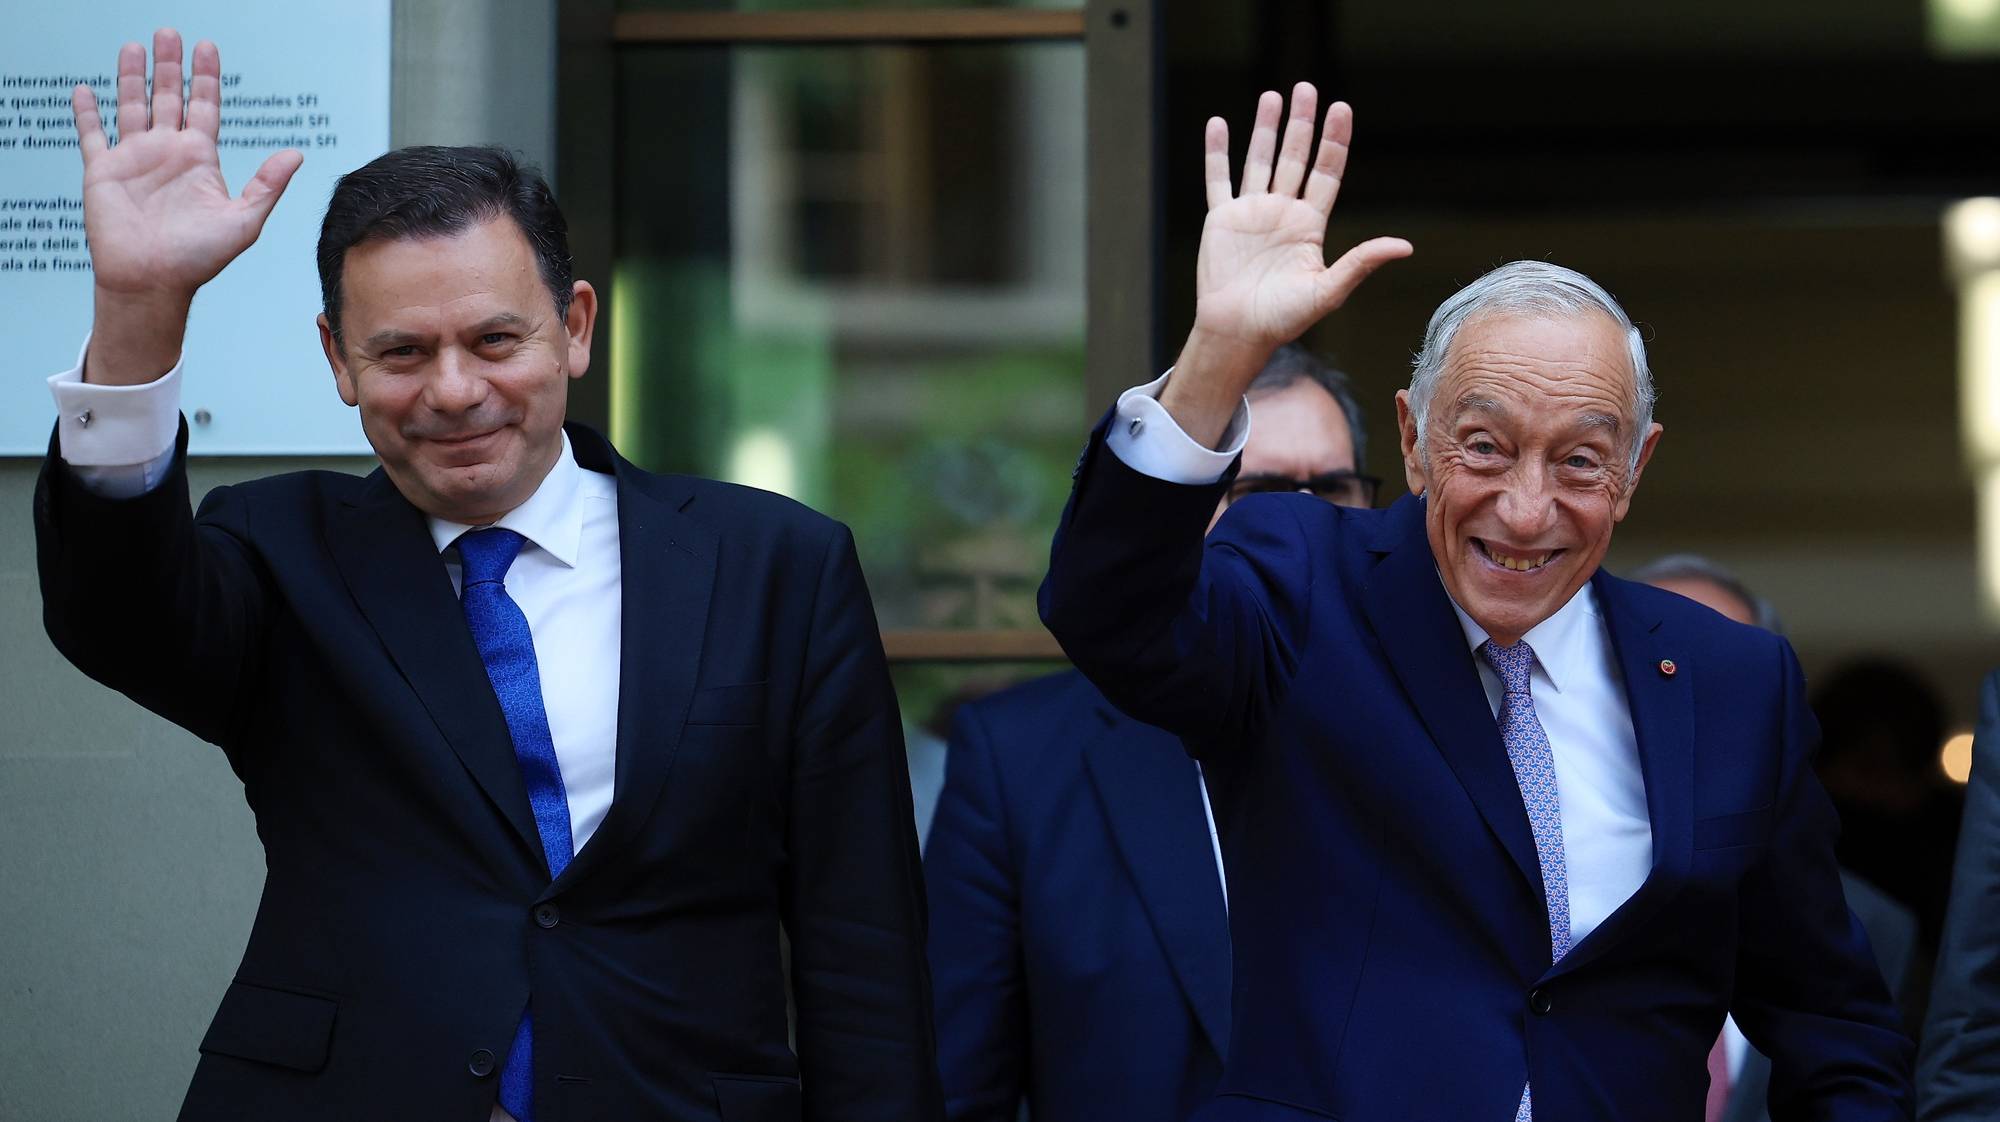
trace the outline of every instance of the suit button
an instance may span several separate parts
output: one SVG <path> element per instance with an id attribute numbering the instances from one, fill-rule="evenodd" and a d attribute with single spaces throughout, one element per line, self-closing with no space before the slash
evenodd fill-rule
<path id="1" fill-rule="evenodd" d="M 545 903 L 536 907 L 533 914 L 536 924 L 545 929 L 551 929 L 557 926 L 560 921 L 559 909 L 553 904 Z"/>
<path id="2" fill-rule="evenodd" d="M 1552 998 L 1545 988 L 1537 988 L 1531 992 L 1529 999 L 1530 1008 L 1536 1015 L 1546 1015 L 1552 1010 Z"/>
<path id="3" fill-rule="evenodd" d="M 483 1078 L 492 1074 L 495 1068 L 495 1057 L 492 1051 L 481 1048 L 471 1054 L 468 1064 L 468 1069 L 472 1075 Z"/>

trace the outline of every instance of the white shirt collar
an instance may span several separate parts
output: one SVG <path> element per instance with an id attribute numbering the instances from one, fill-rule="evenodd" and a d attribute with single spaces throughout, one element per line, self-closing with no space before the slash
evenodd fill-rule
<path id="1" fill-rule="evenodd" d="M 1575 681 L 1593 655 L 1592 638 L 1603 629 L 1593 586 L 1587 582 L 1561 608 L 1522 636 L 1533 651 L 1537 661 L 1555 692 L 1561 693 L 1564 680 Z M 1491 636 L 1452 598 L 1452 603 L 1469 646 L 1475 653 Z"/>
<path id="2" fill-rule="evenodd" d="M 575 567 L 581 551 L 584 514 L 581 504 L 576 500 L 583 470 L 574 457 L 567 434 L 563 432 L 561 451 L 554 465 L 531 496 L 492 525 L 515 531 L 567 567 Z M 473 526 L 430 517 L 429 527 L 437 548 L 442 553 Z"/>

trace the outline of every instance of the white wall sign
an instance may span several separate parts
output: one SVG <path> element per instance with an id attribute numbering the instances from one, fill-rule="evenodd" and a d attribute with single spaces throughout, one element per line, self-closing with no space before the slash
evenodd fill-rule
<path id="1" fill-rule="evenodd" d="M 150 42 L 157 26 L 181 31 L 186 59 L 201 38 L 217 42 L 223 67 L 221 165 L 232 192 L 237 192 L 270 153 L 291 146 L 306 157 L 255 245 L 205 288 L 195 302 L 186 345 L 184 396 L 192 452 L 228 454 L 368 453 L 357 418 L 337 398 L 312 322 L 321 307 L 313 254 L 324 206 L 337 178 L 389 148 L 390 0 L 316 0 L 254 5 L 235 0 L 99 0 L 85 5 L 35 4 L 9 14 L 0 41 L 0 336 L 8 340 L 5 374 L 0 376 L 0 454 L 42 455 L 55 415 L 44 378 L 71 365 L 90 326 L 92 283 L 81 208 L 81 164 L 69 105 L 73 85 L 87 83 L 97 90 L 107 131 L 115 137 L 115 72 L 121 42 Z"/>

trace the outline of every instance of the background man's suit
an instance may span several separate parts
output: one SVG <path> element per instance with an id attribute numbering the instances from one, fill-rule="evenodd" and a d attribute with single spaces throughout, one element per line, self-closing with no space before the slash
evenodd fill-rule
<path id="1" fill-rule="evenodd" d="M 1707 1056 L 1728 1009 L 1774 1061 L 1773 1110 L 1811 1100 L 1824 1120 L 1907 1117 L 1909 1045 L 1841 891 L 1832 852 L 1833 813 L 1805 763 L 1816 733 L 1796 663 L 1782 639 L 1731 623 L 1679 597 L 1598 573 L 1590 583 L 1605 616 L 1638 739 L 1654 864 L 1639 890 L 1552 967 L 1549 920 L 1531 828 L 1494 719 L 1427 541 L 1423 502 L 1407 497 L 1385 511 L 1350 511 L 1300 496 L 1255 496 L 1234 505 L 1204 546 L 1201 531 L 1230 476 L 1204 487 L 1168 483 L 1136 472 L 1108 451 L 1102 424 L 1082 459 L 1043 589 L 1042 615 L 1077 664 L 1128 714 L 1179 734 L 1206 766 L 1229 867 L 1235 1001 L 1225 1076 L 1202 1120 L 1511 1118 L 1529 1081 L 1537 1118 L 1680 1122 L 1703 1114 Z"/>
<path id="2" fill-rule="evenodd" d="M 1226 911 L 1201 798 L 1198 770 L 1174 737 L 1123 716 L 1080 674 L 1069 672 L 1027 683 L 959 708 L 951 738 L 946 779 L 925 856 L 941 1067 L 949 1117 L 956 1122 L 1013 1122 L 1024 1094 L 1034 1122 L 1180 1122 L 1208 1099 L 1221 1073 L 1229 1016 L 1229 949 Z"/>
<path id="3" fill-rule="evenodd" d="M 2000 1116 L 2000 670 L 1986 677 L 1981 690 L 1980 715 L 1953 878 L 1949 911 L 1932 986 L 1919 1065 L 1920 1117 L 1928 1122 L 1983 1122 Z"/>
<path id="4" fill-rule="evenodd" d="M 1847 872 L 1841 874 L 1847 903 L 1862 926 L 1892 998 L 1901 1005 L 1915 963 L 1919 929 L 1915 913 L 1879 889 Z M 1771 1075 L 1771 1061 L 1753 1048 L 1745 1054 L 1742 1068 L 1731 1085 L 1723 1122 L 1766 1122 L 1771 1117 L 1766 1105 Z"/>
<path id="5" fill-rule="evenodd" d="M 615 797 L 603 825 L 552 885 L 501 711 L 424 518 L 379 471 L 367 478 L 309 471 L 216 490 L 190 515 L 182 440 L 166 482 L 136 500 L 105 500 L 79 485 L 52 448 L 35 498 L 40 568 L 50 637 L 85 672 L 223 748 L 256 815 L 269 873 L 249 946 L 205 1040 L 182 1118 L 332 1120 L 384 1117 L 470 1122 L 486 1119 L 496 1057 L 503 1057 L 533 987 L 538 1115 L 554 1119 L 720 1118 L 731 1121 L 934 1118 L 937 1094 L 922 936 L 924 907 L 895 707 L 870 605 L 845 528 L 784 499 L 710 481 L 638 472 L 589 429 L 568 429 L 580 465 L 616 475 L 624 578 Z M 798 1060 L 789 1046 L 780 922 L 791 936 Z"/>

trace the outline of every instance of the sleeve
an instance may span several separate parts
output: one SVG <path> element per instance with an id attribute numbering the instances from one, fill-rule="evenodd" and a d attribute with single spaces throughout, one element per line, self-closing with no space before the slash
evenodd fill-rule
<path id="1" fill-rule="evenodd" d="M 1206 540 L 1203 535 L 1235 469 L 1205 486 L 1169 482 L 1137 471 L 1108 448 L 1108 430 L 1119 422 L 1115 412 L 1100 422 L 1079 462 L 1071 498 L 1058 526 L 1039 600 L 1041 618 L 1076 666 L 1125 713 L 1180 736 L 1197 757 L 1253 741 L 1255 730 L 1288 688 L 1306 641 L 1312 594 L 1312 540 L 1303 531 L 1289 496 L 1254 496 L 1235 504 Z"/>
<path id="2" fill-rule="evenodd" d="M 960 707 L 949 742 L 945 783 L 924 861 L 930 908 L 930 960 L 935 985 L 939 1059 L 948 1118 L 955 1122 L 1015 1122 L 1026 1087 L 1029 1046 L 1018 883 L 992 744 L 980 703 Z"/>
<path id="3" fill-rule="evenodd" d="M 107 498 L 130 498 L 157 487 L 165 477 L 175 454 L 179 425 L 181 363 L 153 382 L 131 386 L 94 385 L 83 382 L 83 368 L 89 345 L 87 338 L 74 367 L 47 379 L 58 413 L 57 432 L 66 465 L 84 487 Z"/>
<path id="4" fill-rule="evenodd" d="M 1847 905 L 1834 853 L 1838 817 L 1808 764 L 1818 742 L 1818 727 L 1805 699 L 1803 676 L 1788 644 L 1779 644 L 1783 721 L 1783 768 L 1766 855 L 1750 872 L 1740 890 L 1739 981 L 1732 1012 L 1751 1043 L 1772 1061 L 1768 1111 L 1774 1122 L 1908 1120 L 1911 1116 L 1911 1046 L 1859 921 Z"/>
<path id="5" fill-rule="evenodd" d="M 802 1076 L 805 1122 L 872 1122 L 883 1119 L 935 1122 L 942 1117 L 925 941 L 925 902 L 909 781 L 898 710 L 873 609 L 848 530 L 841 526 L 826 543 L 811 611 L 790 778 L 784 923 L 791 942 L 793 986 L 797 1010 L 796 1048 Z"/>
<path id="6" fill-rule="evenodd" d="M 240 775 L 237 736 L 262 648 L 269 581 L 250 546 L 248 505 L 236 488 L 217 488 L 204 499 L 199 515 L 190 512 L 184 429 L 180 430 L 165 474 L 156 487 L 130 498 L 106 497 L 84 484 L 66 464 L 60 431 L 54 436 L 35 491 L 34 512 L 44 625 L 54 645 L 84 673 L 228 752 Z"/>
<path id="7" fill-rule="evenodd" d="M 1983 1122 L 2000 1116 L 2000 670 L 1986 677 L 1981 693 L 1980 716 L 1949 905 L 1923 1032 L 1923 1046 L 1918 1065 L 1919 1117 L 1927 1122 Z"/>
<path id="8" fill-rule="evenodd" d="M 1171 369 L 1152 382 L 1126 390 L 1116 403 L 1116 420 L 1107 432 L 1107 443 L 1114 455 L 1137 472 L 1168 482 L 1201 485 L 1218 481 L 1241 453 L 1249 436 L 1250 412 L 1247 398 L 1240 404 L 1220 442 L 1224 451 L 1211 450 L 1189 437 L 1158 399 L 1172 373 Z"/>

